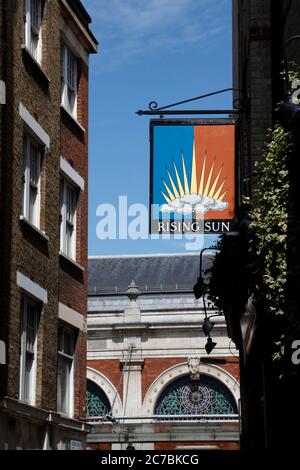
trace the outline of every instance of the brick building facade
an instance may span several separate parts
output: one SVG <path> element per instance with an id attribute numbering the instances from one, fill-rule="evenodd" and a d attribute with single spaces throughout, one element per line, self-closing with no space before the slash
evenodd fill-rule
<path id="1" fill-rule="evenodd" d="M 88 401 L 87 418 L 92 427 L 88 439 L 88 447 L 95 449 L 126 449 L 129 444 L 138 449 L 161 450 L 189 448 L 239 449 L 239 360 L 233 343 L 228 339 L 224 317 L 216 316 L 213 320 L 215 324 L 211 334 L 216 345 L 209 357 L 205 348 L 206 338 L 201 328 L 205 315 L 202 300 L 196 301 L 192 290 L 199 273 L 199 255 L 155 255 L 89 258 L 88 346 Z M 204 271 L 209 266 L 210 254 L 204 257 Z M 217 314 L 211 304 L 207 309 L 208 316 Z"/>
<path id="2" fill-rule="evenodd" d="M 0 210 L 0 286 L 1 313 L 0 318 L 0 339 L 6 343 L 6 364 L 0 366 L 0 447 L 4 449 L 26 448 L 47 449 L 62 449 L 77 445 L 84 446 L 86 430 L 84 425 L 86 384 L 84 379 L 86 363 L 87 234 L 88 100 L 88 55 L 97 51 L 97 42 L 89 28 L 90 18 L 79 0 L 57 0 L 53 1 L 31 0 L 0 1 L 1 20 L 0 77 L 6 84 L 6 105 L 1 105 Z"/>

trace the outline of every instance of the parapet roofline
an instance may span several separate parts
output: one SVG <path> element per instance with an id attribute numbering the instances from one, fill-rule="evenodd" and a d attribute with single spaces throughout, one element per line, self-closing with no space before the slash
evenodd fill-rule
<path id="1" fill-rule="evenodd" d="M 67 0 L 67 1 L 71 7 L 75 12 L 79 18 L 83 23 L 86 27 L 92 22 L 92 20 L 90 16 L 80 0 Z"/>
<path id="2" fill-rule="evenodd" d="M 160 257 L 180 257 L 195 256 L 199 257 L 200 255 L 200 250 L 199 252 L 191 253 L 157 253 L 153 254 L 153 253 L 140 254 L 106 255 L 99 255 L 89 256 L 88 258 L 89 260 L 98 259 L 102 259 L 135 258 L 151 258 L 151 257 L 155 258 Z M 212 250 L 212 251 L 207 250 L 207 251 L 203 253 L 203 256 L 209 256 L 216 253 Z"/>
<path id="3" fill-rule="evenodd" d="M 59 0 L 67 12 L 73 19 L 77 27 L 80 31 L 86 42 L 89 53 L 98 53 L 98 44 L 99 44 L 97 40 L 89 28 L 89 24 L 91 23 L 91 18 L 79 0 Z"/>

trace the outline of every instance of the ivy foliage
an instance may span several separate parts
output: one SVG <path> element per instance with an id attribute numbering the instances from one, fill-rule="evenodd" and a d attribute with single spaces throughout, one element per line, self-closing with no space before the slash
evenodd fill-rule
<path id="1" fill-rule="evenodd" d="M 253 260 L 253 284 L 252 288 L 254 301 L 262 306 L 267 315 L 283 315 L 286 310 L 286 301 L 285 291 L 287 279 L 287 240 L 289 185 L 288 163 L 293 147 L 293 141 L 291 135 L 283 130 L 282 126 L 278 124 L 273 130 L 268 133 L 262 160 L 256 163 L 257 177 L 252 204 L 254 208 L 250 211 L 251 227 L 254 232 L 254 236 L 250 242 L 250 255 Z"/>
<path id="2" fill-rule="evenodd" d="M 252 199 L 244 198 L 244 202 L 248 209 L 248 216 L 251 221 L 244 234 L 238 237 L 222 236 L 216 246 L 219 250 L 210 273 L 211 277 L 209 292 L 210 300 L 214 302 L 219 311 L 223 312 L 233 327 L 245 310 L 246 304 L 249 299 L 255 304 L 258 316 L 262 314 L 273 319 L 269 324 L 278 324 L 278 319 L 287 312 L 286 303 L 287 271 L 287 240 L 288 218 L 289 184 L 289 173 L 288 168 L 290 155 L 293 149 L 293 137 L 284 131 L 281 125 L 277 124 L 274 128 L 268 132 L 261 160 L 255 164 L 256 174 L 255 188 L 253 192 Z M 274 335 L 273 359 L 280 359 L 284 352 L 284 337 L 279 329 Z"/>

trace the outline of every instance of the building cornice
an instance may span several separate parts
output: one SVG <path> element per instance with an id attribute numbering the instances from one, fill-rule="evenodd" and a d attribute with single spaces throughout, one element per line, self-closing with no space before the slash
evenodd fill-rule
<path id="1" fill-rule="evenodd" d="M 76 13 L 72 8 L 67 0 L 60 0 L 60 2 L 63 6 L 66 11 L 73 20 L 74 24 L 80 32 L 82 35 L 88 47 L 89 52 L 92 53 L 97 53 L 98 51 L 98 41 L 88 27 L 84 25 L 84 24 Z"/>

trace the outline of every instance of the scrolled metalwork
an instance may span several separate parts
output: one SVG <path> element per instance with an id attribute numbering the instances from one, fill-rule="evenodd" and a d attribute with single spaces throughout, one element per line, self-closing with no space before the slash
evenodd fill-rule
<path id="1" fill-rule="evenodd" d="M 155 409 L 155 414 L 160 415 L 216 415 L 237 414 L 238 412 L 234 397 L 223 383 L 213 378 L 202 374 L 200 380 L 191 380 L 189 376 L 185 376 L 178 379 L 171 383 L 163 392 L 159 399 Z"/>
<path id="2" fill-rule="evenodd" d="M 234 109 L 242 109 L 244 106 L 243 100 L 239 98 L 237 98 L 233 100 L 233 103 Z"/>
<path id="3" fill-rule="evenodd" d="M 92 381 L 88 380 L 87 383 L 87 395 L 86 399 L 87 405 L 86 404 L 87 410 L 87 417 L 96 417 L 105 416 L 109 414 L 110 408 L 110 404 L 104 392 Z"/>
<path id="4" fill-rule="evenodd" d="M 148 106 L 150 110 L 156 110 L 158 107 L 158 103 L 155 101 L 151 101 Z"/>

